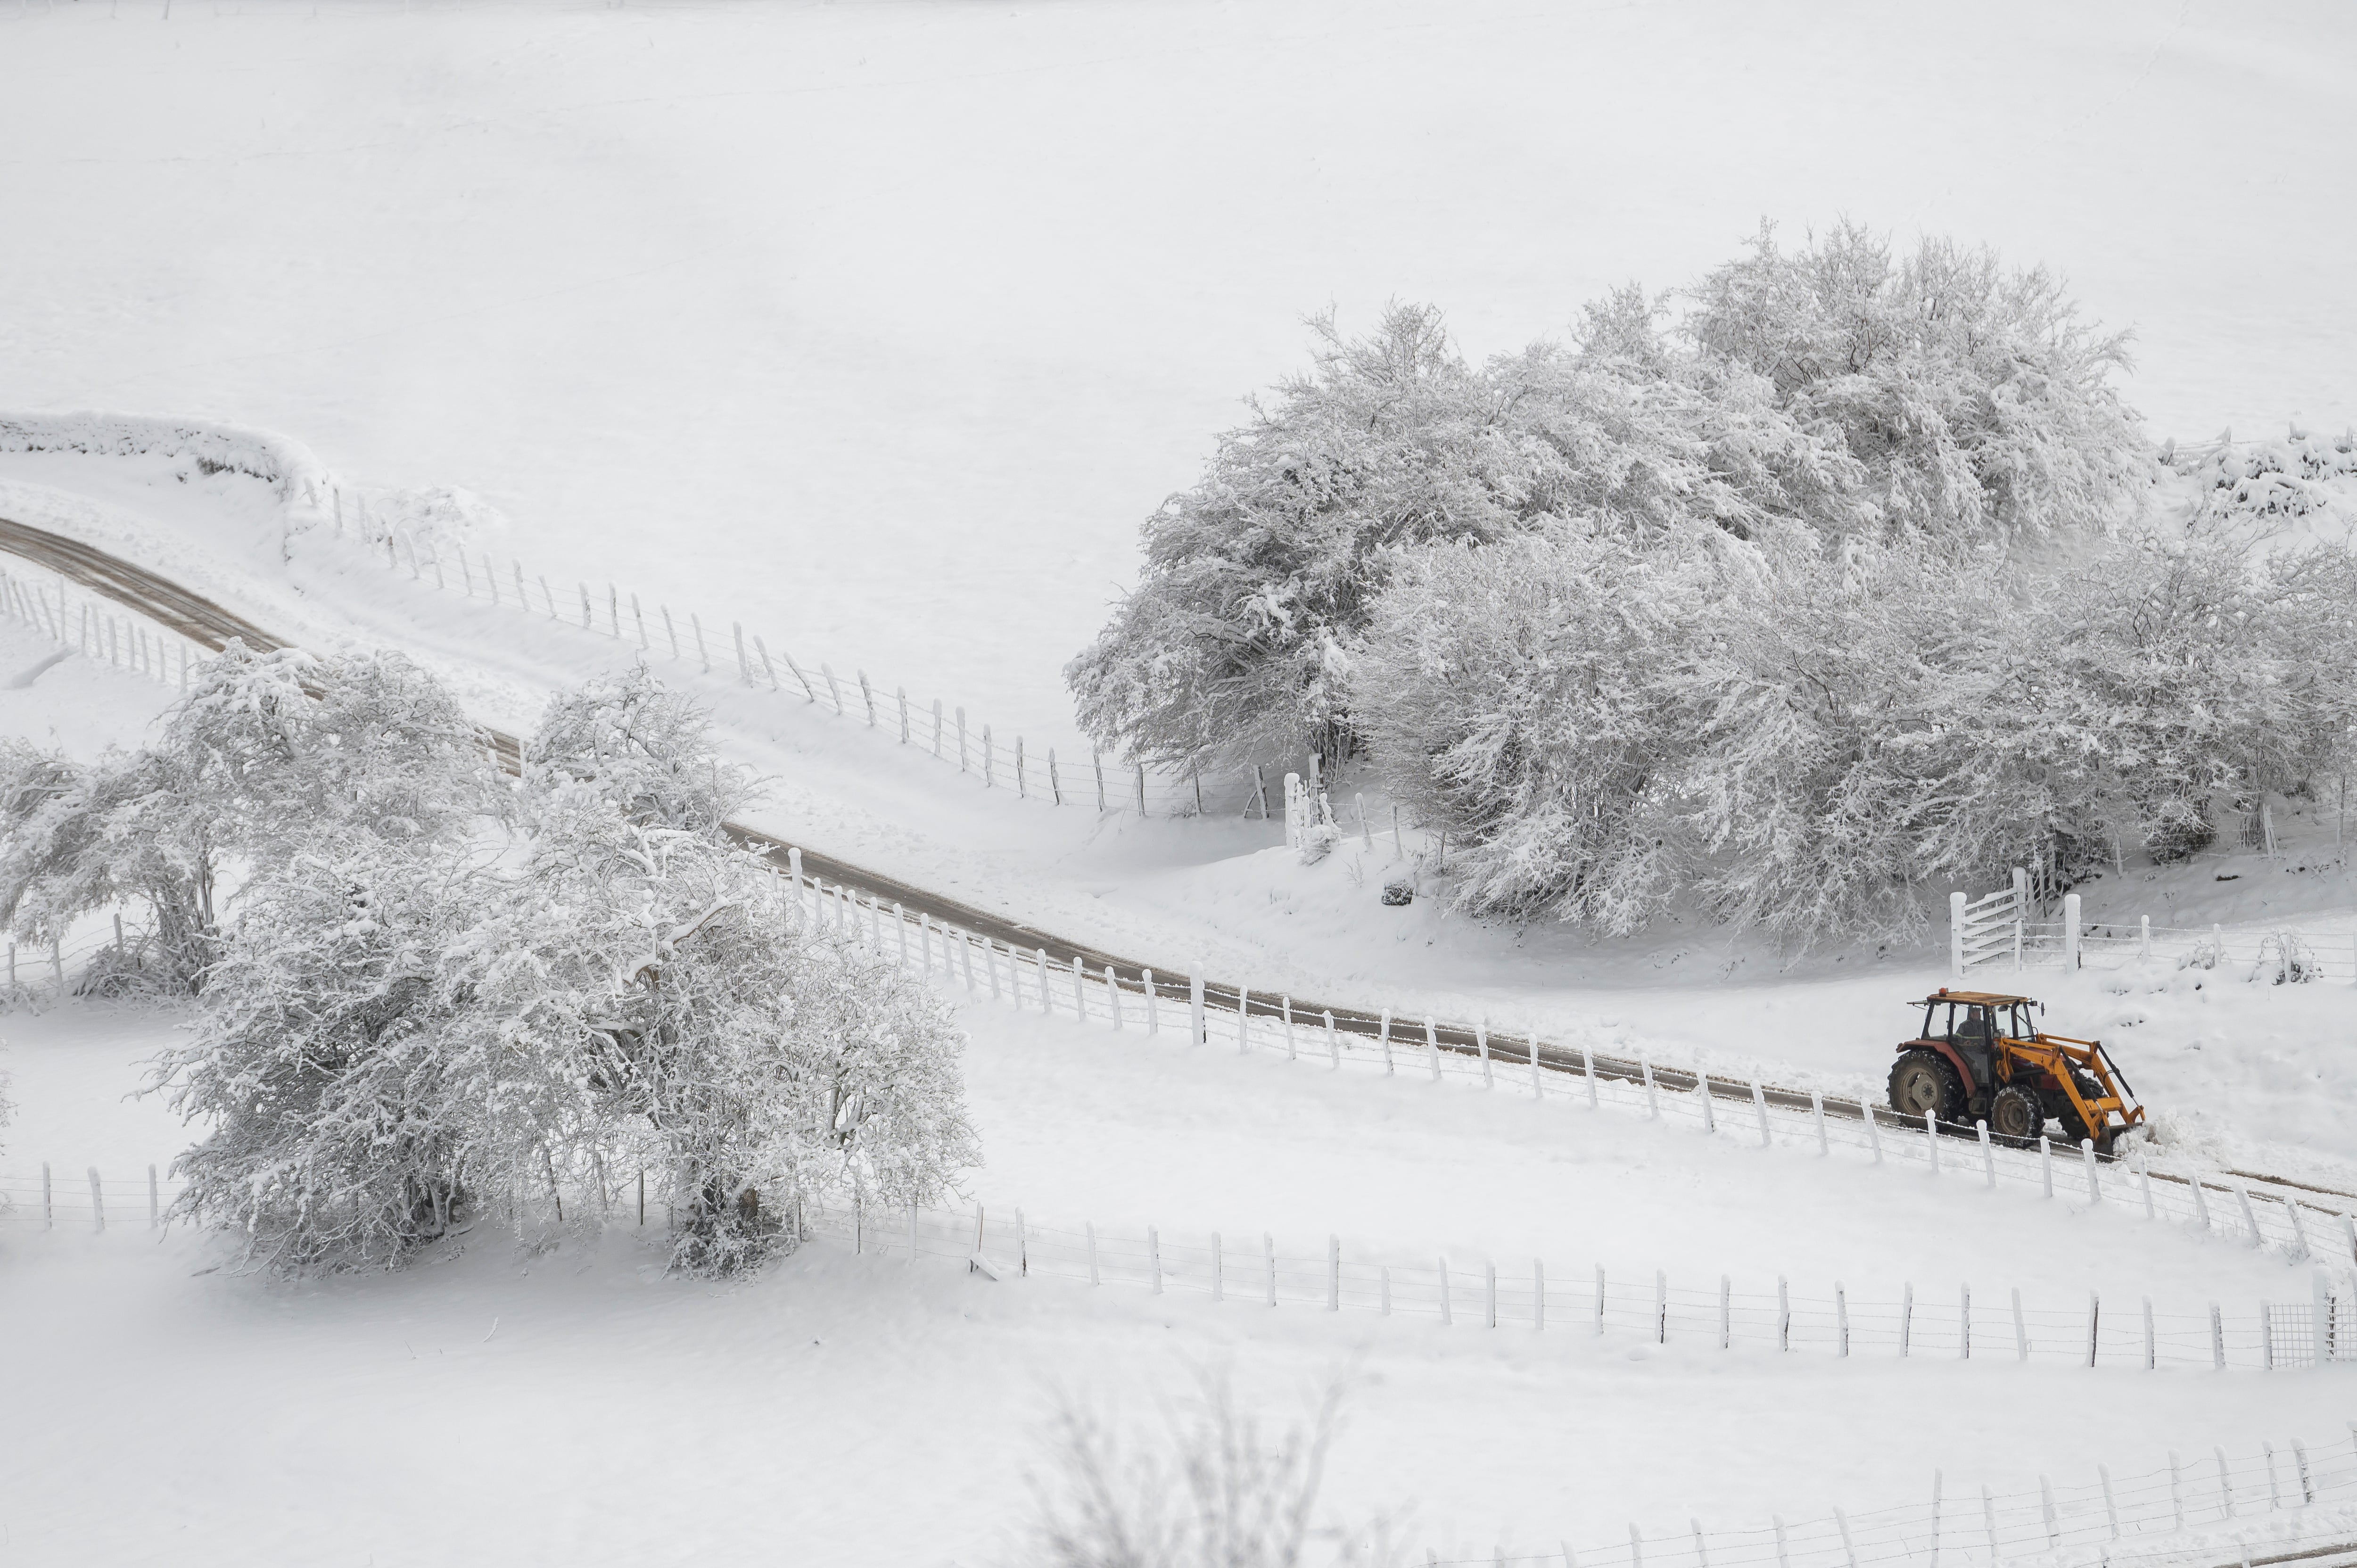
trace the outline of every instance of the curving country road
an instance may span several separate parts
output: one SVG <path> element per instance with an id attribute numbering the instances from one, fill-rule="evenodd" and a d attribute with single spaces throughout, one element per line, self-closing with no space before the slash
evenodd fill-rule
<path id="1" fill-rule="evenodd" d="M 69 537 L 0 517 L 0 549 L 38 564 L 216 651 L 234 639 L 263 650 L 291 646 L 245 618 L 150 571 Z M 788 851 L 798 851 L 806 873 L 1026 951 L 1045 949 L 1056 959 L 1079 958 L 1099 972 L 1110 967 L 1126 983 L 1142 985 L 1150 966 L 963 903 L 747 826 L 729 822 L 726 830 L 742 844 L 771 850 L 781 870 Z M 1383 1027 L 1384 1014 L 1293 997 L 1296 1018 L 1331 1012 L 1338 1030 L 1374 1038 Z M 1919 1130 L 1919 1123 L 1872 1103 L 1828 1099 L 1822 1101 L 1825 1114 L 1905 1130 Z M 1443 1024 L 1435 1030 L 1440 1048 L 1469 1056 L 1480 1054 L 1480 1042 L 1470 1026 Z M 1645 1069 L 1640 1061 L 1596 1054 L 1592 1064 L 1599 1079 L 1641 1082 Z M 1489 1055 L 1501 1064 L 1529 1066 L 1534 1042 L 1496 1035 L 1488 1041 Z M 1583 1072 L 1587 1063 L 1579 1054 L 1541 1045 L 1536 1047 L 1539 1066 L 1565 1072 Z M 2253 1172 L 2227 1173 L 2303 1192 L 2353 1200 L 2357 1195 Z M 516 736 L 484 731 L 504 769 L 520 772 L 522 749 Z M 1652 1078 L 1663 1090 L 1690 1093 L 1696 1086 L 1695 1074 L 1655 1066 Z M 1809 1111 L 1814 1102 L 1808 1092 L 1763 1087 L 1768 1101 L 1782 1109 Z M 1750 1085 L 1714 1078 L 1707 1086 L 1714 1099 L 1749 1104 Z M 1188 982 L 1165 971 L 1153 981 L 1158 994 L 1182 1004 L 1189 996 Z M 1206 980 L 1205 995 L 1232 1011 L 1240 989 Z M 1279 1016 L 1280 1004 L 1256 993 L 1248 1001 L 1254 1015 Z M 1394 1038 L 1410 1048 L 1420 1042 L 1421 1018 L 1412 1036 L 1394 1033 Z M 1959 1124 L 1945 1129 L 1963 1137 L 1976 1137 L 1972 1126 Z M 2182 1180 L 2154 1172 L 2155 1180 Z"/>

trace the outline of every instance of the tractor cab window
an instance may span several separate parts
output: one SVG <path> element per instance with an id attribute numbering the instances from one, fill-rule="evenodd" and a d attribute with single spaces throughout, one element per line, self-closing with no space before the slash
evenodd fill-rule
<path id="1" fill-rule="evenodd" d="M 1985 1044 L 1990 1039 L 1993 1032 L 1993 1023 L 1989 1009 L 1977 1004 L 1965 1008 L 1965 1015 L 1957 1033 L 1960 1042 L 1964 1040 Z"/>

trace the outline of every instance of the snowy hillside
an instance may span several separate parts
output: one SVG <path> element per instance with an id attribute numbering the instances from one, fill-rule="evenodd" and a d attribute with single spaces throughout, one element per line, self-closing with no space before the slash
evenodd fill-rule
<path id="1" fill-rule="evenodd" d="M 715 4 L 703 0 L 61 0 L 0 12 L 0 192 L 13 308 L 0 317 L 0 895 L 13 901 L 0 1027 L 0 1563 L 806 1563 L 849 1568 L 2216 1568 L 2357 1564 L 2357 864 L 2330 768 L 2210 801 L 2216 838 L 2166 864 L 2128 841 L 2007 914 L 1964 983 L 2038 996 L 2049 1031 L 2104 1040 L 2151 1118 L 2116 1149 L 1870 1114 L 1952 954 L 1945 879 L 1907 881 L 1921 935 L 1732 927 L 1682 892 L 1634 933 L 1448 912 L 1464 852 L 1351 761 L 1312 844 L 1275 777 L 1134 771 L 1082 737 L 1063 671 L 1140 577 L 1139 525 L 1306 355 L 1316 312 L 1361 333 L 1394 300 L 1435 306 L 1469 364 L 1568 333 L 1587 301 L 1701 278 L 1760 224 L 1957 236 L 2054 269 L 2091 316 L 2136 331 L 2124 396 L 2154 442 L 2200 443 L 2151 467 L 2136 426 L 2110 425 L 2147 508 L 2036 542 L 2054 559 L 2195 537 L 2256 557 L 2349 544 L 2357 512 L 2348 207 L 2329 188 L 2357 71 L 2357 22 L 2341 8 L 1421 4 Z M 1324 1391 L 1343 1400 L 1305 1553 L 1082 1550 L 1042 1521 L 1057 1507 L 1170 1520 L 1220 1467 L 1164 1474 L 1222 1388 L 1240 1412 L 1209 1514 L 1251 1512 Z M 206 660 L 226 616 L 297 651 Z M 201 899 L 220 922 L 167 951 L 164 912 Z M 2267 670 L 2314 685 L 2325 656 L 2305 646 Z"/>

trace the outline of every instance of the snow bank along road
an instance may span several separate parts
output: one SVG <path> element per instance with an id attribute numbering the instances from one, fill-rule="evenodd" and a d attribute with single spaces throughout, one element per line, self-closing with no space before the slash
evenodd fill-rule
<path id="1" fill-rule="evenodd" d="M 234 613 L 132 563 L 65 536 L 0 517 L 0 548 L 61 575 L 216 651 L 233 638 L 263 650 L 290 646 Z M 1024 951 L 1047 949 L 1142 987 L 1153 972 L 1148 966 L 994 914 L 733 822 L 726 829 L 746 845 L 797 855 L 808 874 Z M 1697 1087 L 1695 1075 L 1684 1070 L 1585 1052 L 1577 1055 L 1532 1040 L 1486 1038 L 1464 1025 L 1434 1025 L 1431 1036 L 1439 1048 L 1465 1055 L 1483 1055 L 1505 1065 L 1539 1066 L 1630 1082 L 1652 1080 L 1663 1090 L 1691 1094 Z M 1337 1030 L 1370 1037 L 1407 1022 L 1379 1012 L 1289 998 L 1294 1015 L 1315 1019 L 1330 1011 Z M 1240 1002 L 1255 1016 L 1277 1017 L 1283 1005 L 1275 999 L 1205 981 L 1205 1000 L 1232 1013 Z M 1827 1099 L 1821 1103 L 1824 1113 L 1910 1131 L 1915 1124 L 1873 1103 Z M 2357 1195 L 2259 1173 L 2237 1170 L 2228 1174 L 2282 1188 L 2357 1200 Z M 1808 1093 L 1762 1086 L 1768 1103 L 1785 1110 L 1812 1111 L 1819 1102 Z M 485 730 L 503 768 L 520 772 L 522 752 L 517 737 Z M 1151 980 L 1156 992 L 1178 1006 L 1189 1001 L 1189 983 L 1166 972 Z M 1706 1086 L 1714 1099 L 1749 1102 L 1752 1086 L 1717 1078 Z M 1421 1019 L 1398 1042 L 1409 1049 L 1425 1035 Z M 1958 1124 L 1947 1131 L 1970 1136 L 1974 1130 Z M 2183 1177 L 2154 1172 L 2155 1179 L 2180 1181 Z"/>

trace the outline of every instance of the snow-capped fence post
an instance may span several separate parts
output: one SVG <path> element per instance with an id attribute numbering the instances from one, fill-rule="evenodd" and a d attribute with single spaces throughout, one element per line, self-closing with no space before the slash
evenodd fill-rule
<path id="1" fill-rule="evenodd" d="M 1086 993 L 1086 970 L 1084 961 L 1077 953 L 1070 966 L 1076 1013 L 1080 1021 L 1085 1024 L 1089 1019 Z"/>
<path id="2" fill-rule="evenodd" d="M 1598 1081 L 1591 1048 L 1584 1043 L 1581 1047 L 1581 1053 L 1588 1108 L 1592 1110 L 1598 1109 L 1599 1103 Z"/>
<path id="3" fill-rule="evenodd" d="M 942 701 L 938 698 L 933 701 L 931 711 L 933 723 L 932 751 L 937 760 L 943 757 L 944 709 Z"/>
<path id="4" fill-rule="evenodd" d="M 1667 1314 L 1666 1274 L 1664 1270 L 1656 1270 L 1656 1288 L 1652 1325 L 1657 1343 L 1666 1344 L 1666 1317 Z"/>
<path id="5" fill-rule="evenodd" d="M 1731 1277 L 1723 1273 L 1721 1277 L 1718 1296 L 1718 1310 L 1719 1348 L 1724 1351 L 1731 1348 Z"/>
<path id="6" fill-rule="evenodd" d="M 1640 1064 L 1646 1098 L 1648 1118 L 1657 1121 L 1662 1119 L 1655 1079 L 1647 1053 L 1641 1051 Z"/>
<path id="7" fill-rule="evenodd" d="M 2089 1138 L 2082 1138 L 2081 1145 L 2088 1201 L 2093 1206 L 2102 1201 L 2093 1142 Z"/>
<path id="8" fill-rule="evenodd" d="M 705 637 L 700 623 L 700 616 L 691 611 L 691 620 L 699 653 L 699 662 L 702 672 L 710 673 L 709 657 Z"/>
<path id="9" fill-rule="evenodd" d="M 1263 1232 L 1265 1286 L 1265 1305 L 1273 1308 L 1277 1305 L 1277 1265 L 1272 1233 Z"/>
<path id="10" fill-rule="evenodd" d="M 2026 1362 L 2030 1352 L 2018 1286 L 2010 1289 L 2011 1310 L 2017 1347 L 2017 1359 Z"/>
<path id="11" fill-rule="evenodd" d="M 1772 1137 L 1767 1105 L 1762 1086 L 1756 1077 L 1750 1081 L 1751 1092 L 1758 1122 L 1761 1148 L 1772 1147 Z"/>
<path id="12" fill-rule="evenodd" d="M 1546 1291 L 1543 1260 L 1534 1258 L 1533 1262 L 1533 1327 L 1534 1332 L 1544 1331 L 1545 1325 Z"/>
<path id="13" fill-rule="evenodd" d="M 105 1226 L 102 1194 L 100 1176 L 97 1168 L 93 1165 L 86 1168 L 91 1199 L 94 1232 L 103 1232 Z"/>
<path id="14" fill-rule="evenodd" d="M 900 968 L 905 971 L 909 965 L 908 922 L 902 907 L 897 900 L 893 907 L 893 921 L 898 940 L 898 961 Z"/>
<path id="15" fill-rule="evenodd" d="M 2141 1305 L 2144 1348 L 2144 1369 L 2148 1371 L 2157 1369 L 2157 1339 L 2154 1316 L 2150 1296 L 2144 1296 Z"/>
<path id="16" fill-rule="evenodd" d="M 1388 1008 L 1382 1012 L 1379 1026 L 1379 1036 L 1385 1075 L 1394 1076 L 1394 1064 L 1390 1036 L 1391 1014 Z"/>
<path id="17" fill-rule="evenodd" d="M 54 1228 L 54 1208 L 51 1168 L 46 1160 L 41 1165 L 42 1230 L 47 1230 Z"/>
<path id="18" fill-rule="evenodd" d="M 1593 1333 L 1600 1337 L 1605 1332 L 1606 1296 L 1607 1292 L 1605 1270 L 1599 1263 L 1594 1271 L 1593 1314 Z"/>
<path id="19" fill-rule="evenodd" d="M 1431 1080 L 1437 1084 L 1441 1079 L 1441 1068 L 1435 1024 L 1431 1015 L 1426 1015 L 1424 1020 L 1424 1027 Z"/>
<path id="20" fill-rule="evenodd" d="M 958 758 L 962 774 L 969 771 L 968 732 L 965 710 L 961 706 L 954 710 L 958 739 Z"/>
<path id="21" fill-rule="evenodd" d="M 2098 1293 L 2090 1292 L 2087 1323 L 2086 1364 L 2091 1369 L 2096 1365 L 2098 1348 L 2100 1316 L 2100 1300 Z"/>
<path id="22" fill-rule="evenodd" d="M 1250 993 L 1248 987 L 1240 986 L 1236 1008 L 1237 1017 L 1237 1047 L 1239 1055 L 1245 1054 L 1249 1051 L 1249 1013 Z"/>
<path id="23" fill-rule="evenodd" d="M 1861 1100 L 1860 1104 L 1861 1119 L 1866 1129 L 1872 1163 L 1878 1165 L 1883 1163 L 1883 1154 L 1878 1134 L 1878 1116 L 1874 1107 Z"/>
<path id="24" fill-rule="evenodd" d="M 2071 893 L 2063 897 L 2063 956 L 2066 973 L 2075 973 L 2080 966 L 2082 902 L 2080 894 Z"/>
<path id="25" fill-rule="evenodd" d="M 2222 1328 L 2222 1316 L 2218 1305 L 2213 1302 L 2208 1305 L 2212 1355 L 2213 1369 L 2222 1371 L 2226 1367 L 2226 1361 Z"/>
<path id="26" fill-rule="evenodd" d="M 1327 1264 L 1327 1311 L 1339 1311 L 1340 1280 L 1340 1262 L 1339 1235 L 1329 1233 Z M 1492 1293 L 1494 1300 L 1494 1284 Z"/>
<path id="27" fill-rule="evenodd" d="M 1339 1035 L 1333 1014 L 1329 1009 L 1323 1012 L 1324 1031 L 1329 1047 L 1329 1070 L 1340 1071 L 1340 1050 Z"/>
<path id="28" fill-rule="evenodd" d="M 1158 1036 L 1158 1012 L 1157 985 L 1153 971 L 1149 968 L 1142 970 L 1146 1017 L 1146 1027 L 1149 1036 Z"/>
<path id="29" fill-rule="evenodd" d="M 1939 1163 L 1938 1133 L 1935 1110 L 1928 1109 L 1923 1112 L 1927 1141 L 1927 1158 L 1931 1174 L 1937 1176 L 1940 1168 Z M 1872 1114 L 1871 1106 L 1862 1107 L 1870 1121 Z"/>
<path id="30" fill-rule="evenodd" d="M 1821 1092 L 1812 1089 L 1811 1098 L 1814 1126 L 1821 1156 L 1829 1155 L 1829 1144 Z"/>
<path id="31" fill-rule="evenodd" d="M 2178 1452 L 2172 1449 L 2169 1453 L 2169 1486 L 2172 1512 L 2172 1530 L 2181 1532 L 2185 1527 L 2181 1464 Z"/>
<path id="32" fill-rule="evenodd" d="M 2212 1229 L 2204 1184 L 2196 1176 L 2188 1181 L 2194 1201 L 2197 1221 L 2205 1233 Z"/>
<path id="33" fill-rule="evenodd" d="M 856 668 L 855 671 L 861 692 L 868 727 L 877 727 L 873 687 L 864 670 Z"/>
<path id="34" fill-rule="evenodd" d="M 982 725 L 981 746 L 984 781 L 986 789 L 996 788 L 995 768 L 996 757 L 992 726 L 986 723 Z"/>
<path id="35" fill-rule="evenodd" d="M 1715 1133 L 1715 1114 L 1707 1071 L 1697 1068 L 1694 1092 L 1698 1097 L 1704 1130 L 1707 1133 Z"/>
<path id="36" fill-rule="evenodd" d="M 1534 1101 L 1544 1099 L 1544 1093 L 1542 1073 L 1541 1044 L 1534 1032 L 1525 1036 L 1528 1049 L 1531 1084 Z"/>
<path id="37" fill-rule="evenodd" d="M 1983 1156 L 1986 1187 L 1993 1191 L 1996 1185 L 1992 1140 L 1986 1119 L 1978 1119 L 1975 1122 L 1976 1134 Z"/>
<path id="38" fill-rule="evenodd" d="M 1841 1359 L 1849 1356 L 1849 1329 L 1845 1286 L 1837 1279 L 1834 1285 L 1836 1313 L 1837 1345 L 1836 1353 Z"/>
<path id="39" fill-rule="evenodd" d="M 1019 734 L 1016 738 L 1014 751 L 1015 770 L 1018 789 L 1018 798 L 1028 799 L 1027 758 L 1024 739 Z"/>
<path id="40" fill-rule="evenodd" d="M 1960 890 L 1952 892 L 1949 903 L 1951 918 L 1950 949 L 1952 978 L 1959 982 L 1964 977 L 1964 932 L 1966 895 Z"/>
<path id="41" fill-rule="evenodd" d="M 1291 1010 L 1289 994 L 1280 994 L 1280 1011 L 1287 1061 L 1297 1060 L 1297 1047 L 1294 1018 Z"/>
<path id="42" fill-rule="evenodd" d="M 1102 814 L 1107 808 L 1106 792 L 1101 755 L 1092 748 L 1092 761 L 1099 809 Z"/>
<path id="43" fill-rule="evenodd" d="M 1198 961 L 1189 973 L 1189 1045 L 1206 1045 L 1208 1037 L 1205 1012 L 1204 984 L 1201 961 Z"/>
<path id="44" fill-rule="evenodd" d="M 1903 1285 L 1899 1327 L 1899 1339 L 1898 1351 L 1900 1359 L 1909 1359 L 1910 1348 L 1912 1305 L 1913 1299 L 1911 1282 L 1905 1282 Z"/>
<path id="45" fill-rule="evenodd" d="M 1777 1283 L 1778 1318 L 1777 1323 L 1778 1348 L 1780 1352 L 1790 1352 L 1791 1314 L 1787 1276 L 1779 1273 Z"/>
<path id="46" fill-rule="evenodd" d="M 1476 1043 L 1481 1068 L 1485 1089 L 1494 1089 L 1494 1078 L 1486 1025 L 1486 1015 L 1476 1023 Z"/>
<path id="47" fill-rule="evenodd" d="M 1050 747 L 1046 756 L 1051 790 L 1051 798 L 1054 804 L 1060 807 L 1062 803 L 1060 774 L 1054 748 Z"/>
<path id="48" fill-rule="evenodd" d="M 1135 768 L 1137 806 L 1139 816 L 1143 819 L 1148 815 L 1146 789 L 1146 779 L 1144 766 L 1141 762 Z"/>
<path id="49" fill-rule="evenodd" d="M 160 1197 L 157 1167 L 152 1162 L 147 1167 L 147 1180 L 150 1219 L 150 1229 L 156 1229 L 160 1226 Z"/>
<path id="50" fill-rule="evenodd" d="M 1498 1304 L 1496 1268 L 1493 1261 L 1485 1261 L 1484 1273 L 1485 1313 L 1486 1326 L 1494 1330 L 1498 1326 Z"/>
<path id="51" fill-rule="evenodd" d="M 747 652 L 745 638 L 741 622 L 732 621 L 735 648 L 740 669 L 740 682 L 748 687 L 753 685 L 749 660 Z"/>
<path id="52" fill-rule="evenodd" d="M 1163 1274 L 1158 1240 L 1158 1231 L 1156 1227 L 1147 1226 L 1147 1240 L 1152 1294 L 1163 1294 Z"/>
<path id="53" fill-rule="evenodd" d="M 2050 1199 L 2053 1197 L 2051 1148 L 2050 1140 L 2041 1133 L 2040 1140 L 2042 1189 L 2044 1197 Z"/>
<path id="54" fill-rule="evenodd" d="M 909 744 L 910 733 L 908 699 L 905 686 L 896 687 L 896 698 L 898 706 L 899 744 L 904 745 Z"/>
<path id="55" fill-rule="evenodd" d="M 1443 1326 L 1453 1326 L 1453 1302 L 1448 1259 L 1443 1255 L 1437 1258 L 1437 1289 L 1440 1318 Z"/>

